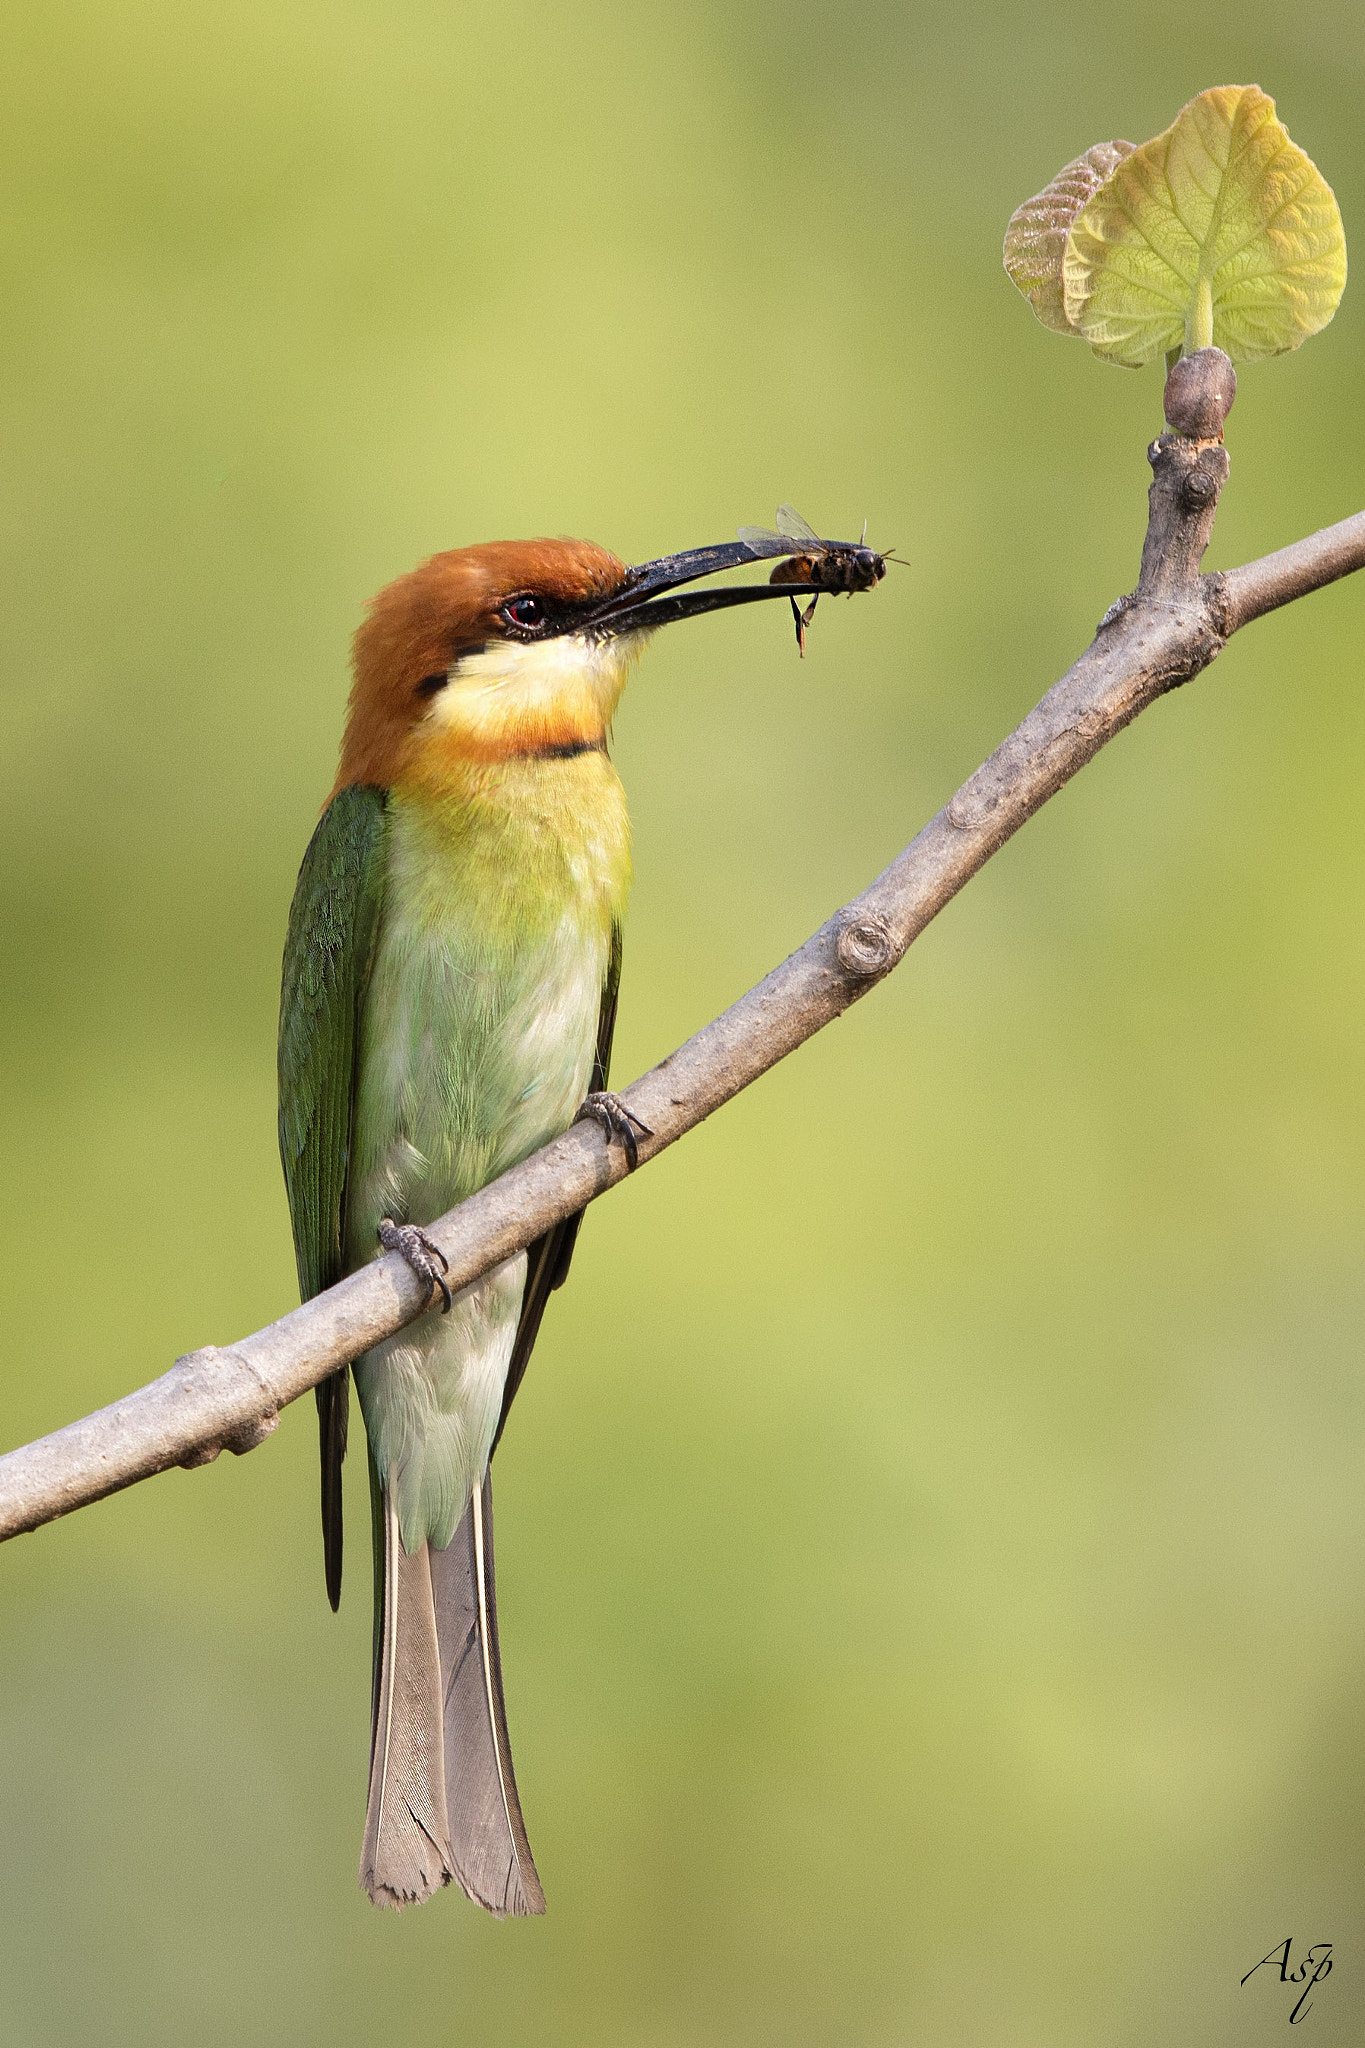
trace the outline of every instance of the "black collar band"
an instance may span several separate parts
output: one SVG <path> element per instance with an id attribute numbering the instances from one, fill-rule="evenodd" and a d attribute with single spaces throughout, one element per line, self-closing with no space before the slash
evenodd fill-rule
<path id="1" fill-rule="evenodd" d="M 527 749 L 516 758 L 525 759 L 570 759 L 592 752 L 606 753 L 606 742 L 604 737 L 600 737 Z"/>

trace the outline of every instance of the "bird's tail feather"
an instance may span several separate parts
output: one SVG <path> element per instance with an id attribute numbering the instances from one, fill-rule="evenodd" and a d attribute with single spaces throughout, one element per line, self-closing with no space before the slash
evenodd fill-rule
<path id="1" fill-rule="evenodd" d="M 481 1487 L 475 1490 L 451 1545 L 431 1554 L 431 1572 L 444 1687 L 445 1770 L 449 1841 L 455 1878 L 470 1897 L 499 1916 L 543 1914 L 545 1902 L 528 1841 L 514 1775 L 503 1694 L 496 1611 L 491 1475 L 486 1472 Z"/>
<path id="2" fill-rule="evenodd" d="M 339 1610 L 342 1582 L 343 1538 L 342 1467 L 347 1448 L 350 1368 L 344 1367 L 318 1384 L 315 1391 L 319 1420 L 321 1489 L 321 1513 L 324 1541 L 325 1582 L 332 1611 Z"/>
<path id="3" fill-rule="evenodd" d="M 527 1840 L 512 1766 L 501 1680 L 493 1564 L 491 1479 L 484 1475 L 448 1548 L 434 1551 L 425 1543 L 409 1558 L 402 1549 L 392 1483 L 376 1502 L 376 1576 L 376 1656 L 369 1798 L 360 1879 L 376 1904 L 398 1906 L 424 1899 L 453 1876 L 471 1898 L 497 1915 L 542 1913 L 545 1903 Z"/>
<path id="4" fill-rule="evenodd" d="M 428 1547 L 424 1542 L 412 1556 L 405 1554 L 399 1534 L 393 1485 L 382 1496 L 382 1575 L 377 1574 L 376 1661 L 368 1805 L 359 1880 L 377 1905 L 401 1906 L 424 1899 L 452 1877 L 446 1811 L 441 1671 Z"/>

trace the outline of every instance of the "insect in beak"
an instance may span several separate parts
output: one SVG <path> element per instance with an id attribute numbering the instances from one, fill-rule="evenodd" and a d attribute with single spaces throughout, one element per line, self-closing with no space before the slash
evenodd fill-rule
<path id="1" fill-rule="evenodd" d="M 769 583 L 780 585 L 800 584 L 812 593 L 803 611 L 794 594 L 789 593 L 800 656 L 804 656 L 806 634 L 821 594 L 870 590 L 886 574 L 887 556 L 866 546 L 866 520 L 858 543 L 833 541 L 821 537 L 789 503 L 778 508 L 776 529 L 740 527 L 739 537 L 757 557 L 779 558 Z"/>

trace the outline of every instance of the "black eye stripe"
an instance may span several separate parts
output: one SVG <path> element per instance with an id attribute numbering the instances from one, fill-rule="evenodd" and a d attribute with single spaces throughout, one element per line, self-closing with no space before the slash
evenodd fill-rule
<path id="1" fill-rule="evenodd" d="M 449 679 L 448 672 L 443 672 L 423 678 L 416 686 L 415 695 L 419 698 L 430 698 L 447 686 Z"/>

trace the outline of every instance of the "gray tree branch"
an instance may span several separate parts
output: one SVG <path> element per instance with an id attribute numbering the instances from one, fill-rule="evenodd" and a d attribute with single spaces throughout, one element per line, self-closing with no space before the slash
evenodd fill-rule
<path id="1" fill-rule="evenodd" d="M 1079 660 L 881 875 L 731 1008 L 623 1092 L 623 1100 L 653 1134 L 638 1143 L 643 1165 L 840 1014 L 888 974 L 932 919 L 1028 818 L 1154 700 L 1204 670 L 1239 626 L 1365 565 L 1365 511 L 1276 553 L 1224 574 L 1199 574 L 1229 462 L 1221 439 L 1168 431 L 1152 444 L 1148 526 L 1137 589 L 1112 607 Z M 223 1447 L 243 1453 L 271 1433 L 281 1408 L 423 1310 L 423 1291 L 399 1256 L 389 1253 L 276 1322 L 228 1347 L 190 1353 L 153 1382 L 96 1413 L 0 1458 L 0 1540 L 19 1534 L 168 1467 L 209 1462 Z M 624 1178 L 625 1158 L 596 1125 L 581 1123 L 427 1228 L 448 1259 L 451 1288 L 461 1287 Z M 1209 435 L 1209 391 L 1203 391 L 1197 431 Z M 1198 357 L 1181 364 L 1186 398 Z M 1196 418 L 1172 405 L 1168 417 Z"/>

